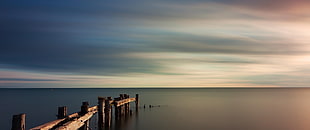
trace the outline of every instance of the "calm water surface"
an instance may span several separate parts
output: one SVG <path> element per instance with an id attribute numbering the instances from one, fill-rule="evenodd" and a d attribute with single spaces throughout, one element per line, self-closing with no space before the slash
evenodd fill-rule
<path id="1" fill-rule="evenodd" d="M 118 128 L 113 129 L 130 130 L 223 130 L 310 130 L 310 89 L 296 89 L 0 89 L 0 97 L 1 105 L 0 110 L 2 118 L 0 118 L 0 128 L 6 130 L 10 129 L 12 115 L 20 113 L 27 113 L 27 124 L 28 129 L 46 122 L 56 119 L 57 107 L 62 106 L 68 106 L 69 113 L 78 112 L 82 101 L 89 101 L 91 106 L 96 105 L 97 101 L 97 96 L 109 96 L 116 97 L 121 93 L 127 93 L 133 96 L 138 92 L 140 95 L 140 105 L 161 105 L 161 107 L 147 108 L 146 109 L 140 108 L 138 115 L 134 115 L 130 118 Z M 91 125 L 95 126 L 97 118 L 93 118 Z"/>

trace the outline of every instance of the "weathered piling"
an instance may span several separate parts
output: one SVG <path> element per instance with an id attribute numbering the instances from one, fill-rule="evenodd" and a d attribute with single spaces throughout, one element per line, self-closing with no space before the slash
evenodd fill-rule
<path id="1" fill-rule="evenodd" d="M 108 130 L 110 129 L 111 125 L 111 108 L 110 101 L 112 101 L 108 99 L 106 100 L 105 101 L 104 111 L 105 115 L 105 122 L 104 120 L 105 124 L 105 129 Z"/>
<path id="2" fill-rule="evenodd" d="M 110 102 L 110 108 L 111 117 L 112 119 L 113 108 L 112 110 L 113 106 L 112 107 L 113 102 L 114 102 L 112 97 L 107 97 L 107 98 Z"/>
<path id="3" fill-rule="evenodd" d="M 114 109 L 115 113 L 114 111 L 115 117 L 115 119 L 118 120 L 121 114 L 121 111 L 120 106 L 119 106 L 115 103 L 118 101 L 120 101 L 120 97 L 116 98 L 114 98 L 114 102 L 115 100 L 114 105 Z"/>
<path id="4" fill-rule="evenodd" d="M 12 127 L 11 130 L 25 130 L 25 122 L 26 114 L 22 113 L 24 114 L 13 115 L 12 123 Z"/>
<path id="5" fill-rule="evenodd" d="M 125 115 L 128 116 L 129 115 L 130 107 L 130 103 L 129 102 L 125 104 Z M 129 99 L 129 95 L 125 94 L 124 97 L 125 95 L 125 99 Z"/>
<path id="6" fill-rule="evenodd" d="M 113 101 L 112 97 L 108 97 L 106 98 L 110 101 L 110 105 L 111 111 L 112 113 L 112 105 L 111 104 Z"/>
<path id="7" fill-rule="evenodd" d="M 139 94 L 136 94 L 135 104 L 136 106 L 136 110 L 138 113 L 139 107 Z"/>
<path id="8" fill-rule="evenodd" d="M 125 114 L 125 106 L 123 105 L 121 105 L 120 108 L 121 115 L 119 116 L 124 116 Z M 124 94 L 120 94 L 120 98 L 121 100 L 125 99 L 125 95 Z"/>
<path id="9" fill-rule="evenodd" d="M 62 119 L 66 117 L 67 115 L 67 107 L 65 106 L 61 106 L 63 107 L 58 107 L 58 113 L 57 117 L 58 119 Z"/>
<path id="10" fill-rule="evenodd" d="M 88 114 L 89 104 L 88 102 L 82 102 L 81 111 L 80 115 L 81 113 L 81 115 L 85 115 L 87 112 Z"/>
<path id="11" fill-rule="evenodd" d="M 104 128 L 104 107 L 105 103 L 103 102 L 105 102 L 105 98 L 103 97 L 98 97 L 98 130 L 103 130 Z"/>
<path id="12" fill-rule="evenodd" d="M 83 102 L 81 108 L 81 113 L 79 114 L 84 115 L 88 113 L 89 106 L 89 103 L 87 102 Z M 78 129 L 80 130 L 89 130 L 89 120 L 87 120 L 85 121 L 83 126 Z"/>

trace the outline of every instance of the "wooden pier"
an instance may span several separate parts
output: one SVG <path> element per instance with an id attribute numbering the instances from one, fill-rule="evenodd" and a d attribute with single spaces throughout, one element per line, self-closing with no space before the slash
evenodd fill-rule
<path id="1" fill-rule="evenodd" d="M 130 102 L 135 102 L 136 113 L 138 112 L 139 106 L 139 96 L 137 93 L 135 98 L 131 98 L 126 94 L 120 94 L 120 96 L 116 98 L 112 99 L 112 97 L 98 97 L 98 105 L 90 107 L 88 102 L 83 102 L 81 108 L 80 112 L 72 113 L 74 114 L 67 115 L 67 106 L 58 107 L 58 112 L 57 119 L 41 125 L 30 129 L 31 130 L 90 130 L 89 124 L 90 120 L 94 115 L 98 113 L 97 128 L 99 130 L 110 130 L 111 126 L 112 114 L 112 106 L 114 106 L 115 120 L 120 120 L 131 115 L 132 110 L 130 110 Z M 12 121 L 12 126 L 11 130 L 26 130 L 25 125 L 25 120 L 26 114 L 20 114 L 18 115 L 14 115 Z"/>

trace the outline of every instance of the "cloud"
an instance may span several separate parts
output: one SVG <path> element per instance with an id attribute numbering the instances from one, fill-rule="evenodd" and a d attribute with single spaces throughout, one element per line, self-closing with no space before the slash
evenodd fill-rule
<path id="1" fill-rule="evenodd" d="M 0 81 L 59 81 L 61 80 L 47 79 L 31 79 L 27 78 L 29 79 L 19 78 L 0 78 Z"/>
<path id="2" fill-rule="evenodd" d="M 209 86 L 216 85 L 220 86 L 247 85 L 262 85 L 265 79 L 256 79 L 254 78 L 268 75 L 266 79 L 277 77 L 282 80 L 274 82 L 267 82 L 274 86 L 286 85 L 278 83 L 290 76 L 294 79 L 299 74 L 306 75 L 300 72 L 306 71 L 307 57 L 310 52 L 308 43 L 310 35 L 309 31 L 308 7 L 309 3 L 305 1 L 279 0 L 274 1 L 260 0 L 210 0 L 206 1 L 198 0 L 189 1 L 185 0 L 152 1 L 148 0 L 116 1 L 47 1 L 30 1 L 23 2 L 5 1 L 0 1 L 0 33 L 1 37 L 0 52 L 0 68 L 12 71 L 29 71 L 35 73 L 52 74 L 52 79 L 47 75 L 47 79 L 60 80 L 65 74 L 64 81 L 57 81 L 58 84 L 72 82 L 85 85 L 94 84 L 99 86 L 102 84 L 114 86 L 123 86 L 128 84 L 142 86 L 149 83 L 156 86 L 191 84 L 199 86 Z M 12 82 L 40 82 L 38 77 L 31 74 L 25 74 L 21 77 L 15 76 L 21 73 L 9 75 L 2 75 L 1 81 L 8 80 Z M 77 82 L 72 78 L 65 76 L 84 75 L 83 83 Z M 93 81 L 91 75 L 95 75 L 100 77 Z M 189 83 L 179 82 L 191 79 Z M 254 77 L 250 80 L 243 77 Z M 304 59 L 299 61 L 294 59 Z M 107 78 L 103 76 L 112 76 Z"/>
<path id="3" fill-rule="evenodd" d="M 290 8 L 299 6 L 301 7 L 304 5 L 309 5 L 310 2 L 306 0 L 272 0 L 274 1 L 266 0 L 220 0 L 220 2 L 228 4 L 237 5 L 238 5 L 244 6 L 250 8 L 254 8 L 262 10 L 266 9 L 271 10 L 281 10 L 290 9 Z"/>
<path id="4" fill-rule="evenodd" d="M 169 37 L 165 36 L 156 36 L 156 39 L 160 39 L 160 41 L 152 46 L 159 48 L 163 51 L 195 53 L 232 54 L 259 55 L 290 55 L 309 54 L 309 49 L 305 48 L 306 44 L 300 43 L 296 43 L 293 41 L 284 41 L 284 39 L 276 39 L 270 40 L 268 37 L 264 39 L 256 39 L 244 37 L 236 37 L 214 36 L 209 36 L 203 35 L 205 36 L 194 35 L 183 33 L 170 33 Z"/>
<path id="5" fill-rule="evenodd" d="M 151 63 L 151 61 L 143 60 L 132 57 L 123 58 L 119 55 L 128 53 L 129 49 L 125 46 L 119 47 L 111 45 L 109 46 L 105 45 L 91 46 L 93 45 L 65 44 L 52 43 L 48 44 L 42 43 L 29 42 L 27 43 L 13 43 L 1 44 L 0 54 L 1 54 L 0 58 L 2 66 L 13 69 L 31 69 L 45 71 L 73 72 L 75 73 L 102 74 L 108 75 L 114 73 L 121 73 L 138 72 L 142 73 L 149 72 L 154 72 L 154 74 L 159 67 Z"/>
<path id="6" fill-rule="evenodd" d="M 272 0 L 274 1 L 266 0 L 193 0 L 189 1 L 185 0 L 169 0 L 170 4 L 176 3 L 187 4 L 191 5 L 194 4 L 199 4 L 214 3 L 230 5 L 238 7 L 242 7 L 247 8 L 260 10 L 265 11 L 275 11 L 284 10 L 300 7 L 304 8 L 309 7 L 309 4 L 310 2 L 306 0 Z"/>

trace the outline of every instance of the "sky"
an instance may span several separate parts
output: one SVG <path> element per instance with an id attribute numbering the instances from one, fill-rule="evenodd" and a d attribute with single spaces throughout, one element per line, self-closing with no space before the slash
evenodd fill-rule
<path id="1" fill-rule="evenodd" d="M 90 1 L 75 0 L 0 0 L 0 88 L 50 88 L 54 87 L 77 88 L 123 88 L 132 87 L 136 88 L 145 87 L 310 87 L 310 65 L 310 1 L 306 0 L 192 0 L 101 0 Z"/>

